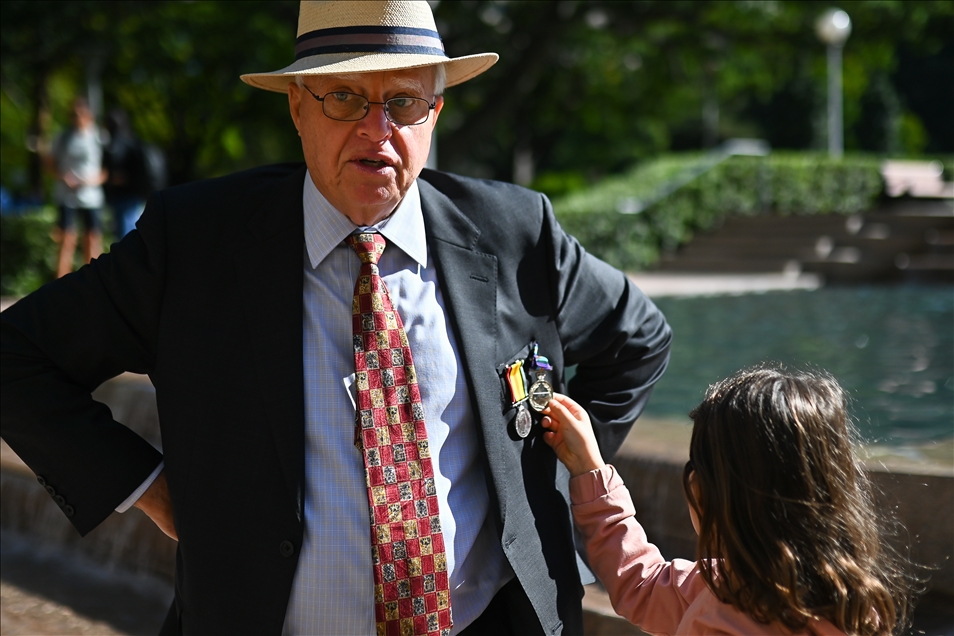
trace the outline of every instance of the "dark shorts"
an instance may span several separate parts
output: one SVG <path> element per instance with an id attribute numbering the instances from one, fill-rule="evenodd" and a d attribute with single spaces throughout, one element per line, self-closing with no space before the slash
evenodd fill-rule
<path id="1" fill-rule="evenodd" d="M 90 232 L 102 232 L 102 210 L 98 208 L 75 208 L 64 206 L 60 206 L 59 212 L 58 227 L 64 231 L 76 230 L 76 219 L 79 215 L 86 230 Z"/>

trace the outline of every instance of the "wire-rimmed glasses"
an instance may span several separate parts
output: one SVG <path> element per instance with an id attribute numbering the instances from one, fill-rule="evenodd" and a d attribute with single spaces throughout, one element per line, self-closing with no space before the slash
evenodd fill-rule
<path id="1" fill-rule="evenodd" d="M 369 111 L 371 104 L 383 105 L 387 119 L 395 124 L 408 126 L 423 124 L 428 120 L 430 111 L 435 108 L 436 102 L 432 103 L 422 98 L 410 97 L 395 97 L 382 102 L 374 102 L 360 95 L 343 91 L 330 92 L 321 97 L 312 92 L 308 87 L 303 87 L 318 101 L 322 104 L 323 113 L 329 118 L 340 121 L 357 121 L 363 119 Z"/>

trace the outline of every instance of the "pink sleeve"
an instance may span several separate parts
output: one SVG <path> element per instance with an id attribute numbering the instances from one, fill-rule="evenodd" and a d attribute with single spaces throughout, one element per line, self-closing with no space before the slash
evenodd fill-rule
<path id="1" fill-rule="evenodd" d="M 574 518 L 584 537 L 590 565 L 605 587 L 618 614 L 649 632 L 673 634 L 690 604 L 705 586 L 694 562 L 679 559 L 670 563 L 665 561 L 657 548 L 649 542 L 642 527 L 635 519 L 635 510 L 630 494 L 612 465 L 570 479 L 570 491 Z"/>

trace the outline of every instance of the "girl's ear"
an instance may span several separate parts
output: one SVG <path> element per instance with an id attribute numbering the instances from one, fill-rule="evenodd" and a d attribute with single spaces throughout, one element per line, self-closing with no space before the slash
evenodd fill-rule
<path id="1" fill-rule="evenodd" d="M 701 512 L 701 489 L 697 473 L 693 470 L 688 477 L 689 489 L 691 493 L 691 499 L 688 504 L 691 521 L 695 532 L 698 536 L 700 529 L 699 516 Z"/>

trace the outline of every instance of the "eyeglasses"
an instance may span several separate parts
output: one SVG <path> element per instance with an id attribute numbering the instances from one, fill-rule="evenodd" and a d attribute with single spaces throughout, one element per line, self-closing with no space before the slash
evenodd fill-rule
<path id="1" fill-rule="evenodd" d="M 339 91 L 328 93 L 321 97 L 314 94 L 308 87 L 303 86 L 317 101 L 321 102 L 323 113 L 329 118 L 340 121 L 357 121 L 363 119 L 369 111 L 370 104 L 379 104 L 384 106 L 385 115 L 389 121 L 399 125 L 418 125 L 426 122 L 430 112 L 437 105 L 422 98 L 408 97 L 395 97 L 383 102 L 375 102 L 354 93 Z"/>

